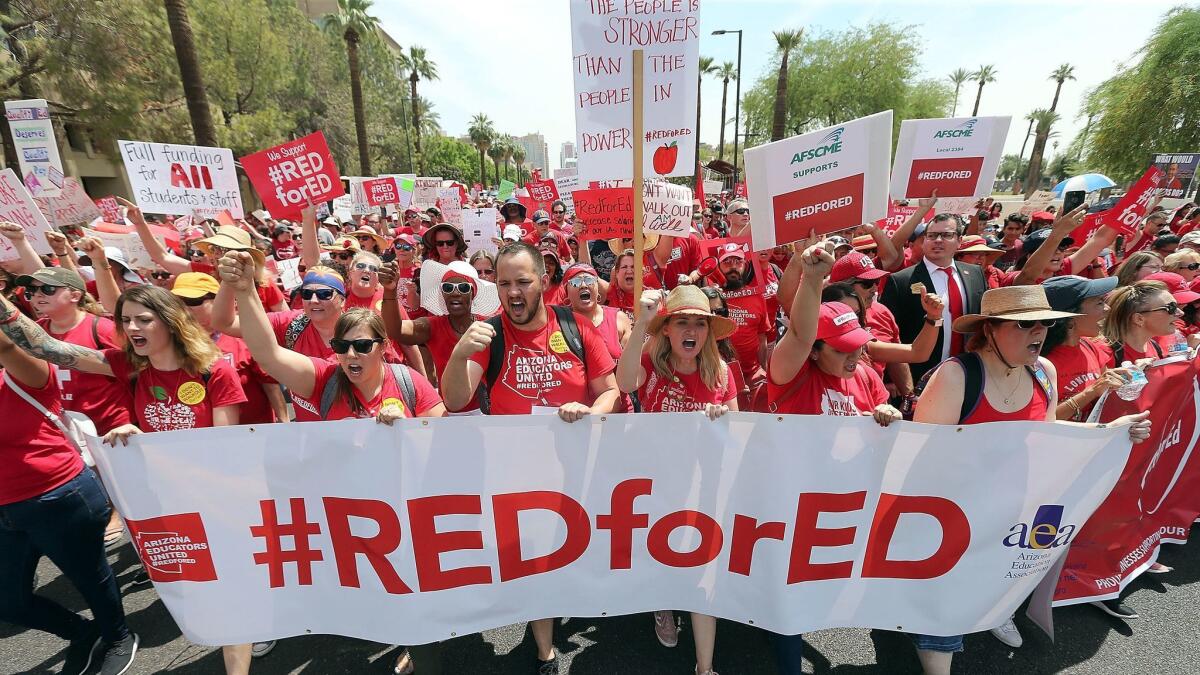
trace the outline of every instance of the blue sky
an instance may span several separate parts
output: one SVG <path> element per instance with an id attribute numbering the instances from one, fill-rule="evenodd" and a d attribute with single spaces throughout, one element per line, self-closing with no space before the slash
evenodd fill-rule
<path id="1" fill-rule="evenodd" d="M 878 21 L 914 26 L 925 46 L 921 59 L 925 77 L 943 77 L 959 66 L 973 71 L 981 64 L 996 65 L 997 81 L 985 87 L 979 114 L 1013 116 L 1005 152 L 1018 152 L 1026 127 L 1023 116 L 1036 107 L 1048 107 L 1056 84 L 1047 77 L 1061 62 L 1075 64 L 1077 80 L 1065 84 L 1058 109 L 1064 120 L 1056 126 L 1064 147 L 1085 124 L 1077 116 L 1085 91 L 1106 79 L 1133 56 L 1169 8 L 1179 3 L 1160 0 L 1097 0 L 945 2 L 902 0 L 846 2 L 782 0 L 701 0 L 701 54 L 736 62 L 737 36 L 710 36 L 712 29 L 744 29 L 742 64 L 745 89 L 765 72 L 773 47 L 772 30 L 803 27 L 806 31 L 837 30 Z M 431 98 L 447 134 L 463 135 L 473 114 L 484 111 L 501 131 L 517 135 L 540 131 L 549 145 L 551 168 L 556 168 L 560 143 L 574 138 L 569 0 L 511 0 L 501 5 L 474 0 L 409 1 L 377 0 L 374 8 L 388 33 L 403 46 L 423 45 L 440 69 L 441 80 L 419 84 L 422 95 Z M 701 140 L 717 144 L 721 85 L 712 78 L 703 84 Z M 969 114 L 976 90 L 964 85 L 958 109 Z M 730 118 L 734 83 L 730 85 Z"/>

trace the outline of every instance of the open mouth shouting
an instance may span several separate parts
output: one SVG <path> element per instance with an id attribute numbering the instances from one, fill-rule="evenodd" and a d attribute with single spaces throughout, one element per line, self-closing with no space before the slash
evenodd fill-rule
<path id="1" fill-rule="evenodd" d="M 696 349 L 698 344 L 697 339 L 689 337 L 685 337 L 681 342 L 683 348 L 688 351 L 692 351 Z"/>
<path id="2" fill-rule="evenodd" d="M 135 351 L 140 354 L 145 350 L 148 344 L 148 340 L 146 337 L 138 335 L 129 335 L 128 338 Z"/>
<path id="3" fill-rule="evenodd" d="M 363 365 L 356 363 L 351 363 L 344 366 L 348 376 L 353 379 L 361 376 L 363 372 Z"/>
<path id="4" fill-rule="evenodd" d="M 591 301 L 593 296 L 591 290 L 586 288 L 581 290 L 579 294 L 579 298 L 582 302 L 586 303 Z"/>
<path id="5" fill-rule="evenodd" d="M 1041 349 L 1043 342 L 1040 340 L 1030 342 L 1027 346 L 1027 350 L 1032 356 L 1036 357 L 1040 355 Z"/>

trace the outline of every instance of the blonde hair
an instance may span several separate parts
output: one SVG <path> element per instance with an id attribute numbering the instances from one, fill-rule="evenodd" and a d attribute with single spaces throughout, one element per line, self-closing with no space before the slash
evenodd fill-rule
<path id="1" fill-rule="evenodd" d="M 1155 253 L 1147 251 L 1139 251 L 1130 255 L 1120 265 L 1117 269 L 1116 274 L 1118 281 L 1118 287 L 1128 286 L 1132 284 L 1136 281 L 1136 275 L 1140 269 L 1154 260 L 1162 261 L 1160 257 Z"/>
<path id="2" fill-rule="evenodd" d="M 709 326 L 705 341 L 698 356 L 698 370 L 701 380 L 706 387 L 713 390 L 724 389 L 727 383 L 727 368 L 720 355 L 712 324 L 708 321 Z M 670 340 L 666 337 L 664 329 L 674 316 L 667 318 L 663 325 L 652 337 L 648 347 L 650 360 L 656 373 L 661 377 L 669 379 L 675 377 L 671 361 L 672 348 Z"/>
<path id="3" fill-rule="evenodd" d="M 356 254 L 351 261 L 351 266 L 352 266 L 360 262 L 367 262 L 381 267 L 383 264 L 382 259 L 377 255 L 371 251 L 363 250 Z"/>
<path id="4" fill-rule="evenodd" d="M 1186 249 L 1180 250 L 1167 256 L 1164 260 L 1164 271 L 1174 271 L 1181 268 L 1192 261 L 1193 258 L 1200 260 L 1200 254 L 1195 251 Z"/>
<path id="5" fill-rule="evenodd" d="M 124 331 L 124 322 L 121 318 L 125 303 L 132 302 L 143 305 L 154 314 L 166 327 L 170 334 L 173 348 L 185 371 L 193 377 L 209 372 L 221 353 L 210 336 L 193 318 L 179 297 L 161 288 L 151 285 L 139 285 L 127 289 L 118 297 L 115 314 L 117 331 L 124 343 L 125 356 L 135 371 L 140 371 L 151 365 L 147 357 L 136 354 Z"/>
<path id="6" fill-rule="evenodd" d="M 1102 323 L 1102 334 L 1111 347 L 1115 347 L 1124 343 L 1128 334 L 1130 322 L 1134 314 L 1145 309 L 1150 298 L 1160 292 L 1167 292 L 1168 288 L 1164 283 L 1157 281 L 1142 280 L 1127 286 L 1120 286 L 1107 296 L 1108 313 Z"/>

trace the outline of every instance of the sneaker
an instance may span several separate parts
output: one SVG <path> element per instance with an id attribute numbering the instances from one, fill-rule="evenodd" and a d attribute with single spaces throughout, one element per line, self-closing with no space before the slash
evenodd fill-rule
<path id="1" fill-rule="evenodd" d="M 1134 619 L 1139 617 L 1137 612 L 1123 603 L 1117 598 L 1107 600 L 1097 601 L 1089 603 L 1109 615 L 1117 618 L 1128 619 Z"/>
<path id="2" fill-rule="evenodd" d="M 673 612 L 669 610 L 657 611 L 653 613 L 655 624 L 654 628 L 657 639 L 664 647 L 672 648 L 676 646 L 678 642 L 678 629 L 675 622 Z"/>
<path id="3" fill-rule="evenodd" d="M 559 675 L 558 659 L 556 654 L 550 661 L 543 661 L 537 658 L 537 666 L 536 675 Z"/>
<path id="4" fill-rule="evenodd" d="M 130 669 L 135 658 L 139 642 L 138 634 L 130 632 L 124 639 L 109 644 L 105 647 L 99 675 L 122 675 Z"/>
<path id="5" fill-rule="evenodd" d="M 256 642 L 252 644 L 251 654 L 252 658 L 260 658 L 265 656 L 271 652 L 276 646 L 276 640 L 264 642 Z"/>
<path id="6" fill-rule="evenodd" d="M 95 625 L 94 621 L 88 621 L 82 634 L 70 643 L 66 650 L 64 664 L 61 671 L 61 675 L 81 675 L 89 669 L 93 660 L 95 652 L 101 641 L 99 630 Z"/>
<path id="7" fill-rule="evenodd" d="M 1011 618 L 999 626 L 990 630 L 991 634 L 1004 644 L 1014 649 L 1021 647 L 1023 643 L 1023 639 L 1012 618 Z"/>

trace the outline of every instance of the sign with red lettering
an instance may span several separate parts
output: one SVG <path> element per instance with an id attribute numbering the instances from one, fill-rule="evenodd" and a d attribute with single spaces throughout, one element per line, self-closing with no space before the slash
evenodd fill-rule
<path id="1" fill-rule="evenodd" d="M 101 211 L 103 215 L 103 220 L 107 222 L 122 222 L 123 218 L 120 204 L 116 201 L 115 197 L 108 196 L 94 200 L 95 204 Z"/>
<path id="2" fill-rule="evenodd" d="M 62 228 L 89 223 L 97 218 L 102 218 L 104 214 L 89 197 L 78 180 L 72 177 L 65 177 L 60 191 L 52 196 L 36 197 L 35 201 L 53 227 Z"/>
<path id="3" fill-rule="evenodd" d="M 119 140 L 118 144 L 133 193 L 133 200 L 146 214 L 199 215 L 210 217 L 220 210 L 227 209 L 237 217 L 243 217 L 243 206 L 232 151 L 224 148 Z"/>
<path id="4" fill-rule="evenodd" d="M 930 197 L 935 189 L 941 198 L 966 197 L 981 197 L 990 194 L 1012 117 L 980 117 L 904 120 L 901 125 L 894 164 L 891 175 L 891 195 L 894 200 Z"/>
<path id="5" fill-rule="evenodd" d="M 399 203 L 400 199 L 398 186 L 395 178 L 386 177 L 375 179 L 365 179 L 362 184 L 367 203 L 372 207 Z"/>
<path id="6" fill-rule="evenodd" d="M 5 168 L 0 173 L 0 221 L 9 221 L 21 225 L 25 232 L 25 236 L 39 254 L 49 255 L 52 251 L 45 236 L 52 228 L 17 174 L 10 168 Z M 0 261 L 17 260 L 20 256 L 7 237 L 0 237 Z"/>
<path id="7" fill-rule="evenodd" d="M 529 193 L 529 195 L 534 201 L 548 205 L 559 198 L 557 187 L 553 180 L 543 180 L 534 182 L 527 182 L 525 186 Z"/>
<path id="8" fill-rule="evenodd" d="M 573 193 L 576 217 L 576 237 L 585 240 L 621 238 L 629 238 L 633 236 L 633 207 L 632 188 L 605 188 L 599 189 L 577 190 Z"/>
<path id="9" fill-rule="evenodd" d="M 888 207 L 888 213 L 886 218 L 875 221 L 876 226 L 883 230 L 890 237 L 918 210 L 918 206 L 906 205 L 900 205 L 893 201 L 890 201 Z M 931 210 L 922 222 L 929 222 L 935 214 L 935 210 Z"/>
<path id="10" fill-rule="evenodd" d="M 1121 473 L 1130 449 L 1127 431 L 1013 421 L 964 427 L 899 423 L 882 433 L 871 419 L 857 416 L 778 416 L 734 412 L 717 422 L 719 434 L 697 425 L 695 414 L 597 415 L 571 425 L 536 415 L 401 419 L 389 427 L 364 418 L 327 425 L 235 426 L 132 436 L 128 447 L 111 448 L 91 437 L 89 446 L 119 511 L 130 519 L 136 549 L 173 618 L 190 640 L 202 644 L 236 644 L 306 633 L 345 635 L 378 642 L 419 644 L 545 616 L 614 616 L 671 607 L 744 621 L 788 635 L 839 625 L 953 635 L 983 631 L 1014 612 L 1059 560 Z M 674 439 L 672 462 L 661 459 L 662 439 Z M 261 471 L 264 466 L 288 466 L 287 472 Z"/>
<path id="11" fill-rule="evenodd" d="M 754 251 L 759 251 L 804 239 L 814 229 L 820 234 L 846 229 L 885 217 L 888 209 L 887 182 L 892 112 L 887 111 L 835 126 L 748 149 L 745 154 L 747 183 L 756 185 L 749 199 L 752 215 L 751 226 Z"/>
<path id="12" fill-rule="evenodd" d="M 346 193 L 337 168 L 322 132 L 318 131 L 304 137 L 243 157 L 242 164 L 266 209 L 276 218 L 298 219 L 301 211 L 306 205 L 331 200 Z"/>

